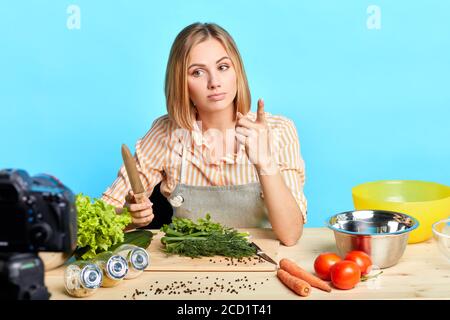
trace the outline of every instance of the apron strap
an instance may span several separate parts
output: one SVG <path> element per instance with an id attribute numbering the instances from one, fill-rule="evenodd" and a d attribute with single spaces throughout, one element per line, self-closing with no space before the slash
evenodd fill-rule
<path id="1" fill-rule="evenodd" d="M 180 182 L 178 183 L 185 183 L 185 182 L 186 162 L 187 150 L 184 144 L 183 145 L 182 150 L 182 154 L 180 172 Z"/>
<path id="2" fill-rule="evenodd" d="M 180 179 L 179 184 L 183 184 L 185 180 L 186 165 L 187 161 L 186 160 L 187 152 L 187 148 L 182 143 L 182 153 L 180 171 Z M 184 201 L 184 199 L 182 195 L 177 193 L 178 194 L 175 193 L 178 188 L 177 186 L 174 191 L 172 196 L 168 198 L 169 203 L 175 208 L 181 206 Z"/>

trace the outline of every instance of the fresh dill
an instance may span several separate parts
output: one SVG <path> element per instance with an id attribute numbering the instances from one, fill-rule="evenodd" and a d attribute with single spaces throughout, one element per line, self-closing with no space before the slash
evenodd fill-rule
<path id="1" fill-rule="evenodd" d="M 165 245 L 165 252 L 171 254 L 176 254 L 193 258 L 204 256 L 214 256 L 218 255 L 235 258 L 240 258 L 252 256 L 256 254 L 256 249 L 247 241 L 248 233 L 242 233 L 232 228 L 225 227 L 219 223 L 212 222 L 209 213 L 204 219 L 200 218 L 195 222 L 186 218 L 173 218 L 172 223 L 164 225 L 161 229 L 166 234 L 161 238 L 161 242 Z"/>

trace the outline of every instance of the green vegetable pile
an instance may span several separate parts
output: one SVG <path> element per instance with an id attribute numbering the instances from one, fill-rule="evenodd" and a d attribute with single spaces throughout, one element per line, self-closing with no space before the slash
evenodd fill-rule
<path id="1" fill-rule="evenodd" d="M 169 254 L 176 254 L 193 258 L 204 256 L 213 256 L 218 255 L 235 258 L 247 257 L 256 254 L 256 249 L 250 245 L 247 239 L 249 233 L 240 233 L 236 230 L 232 228 L 228 228 L 218 223 L 212 222 L 209 214 L 207 214 L 205 219 L 199 218 L 196 223 L 189 219 L 173 217 L 172 223 L 164 225 L 161 229 L 166 234 L 161 238 L 161 242 L 165 245 L 164 251 Z"/>
<path id="2" fill-rule="evenodd" d="M 129 213 L 125 207 L 123 214 L 116 214 L 115 207 L 106 203 L 103 200 L 94 198 L 92 204 L 90 197 L 80 193 L 76 197 L 76 206 L 78 214 L 77 219 L 78 226 L 77 239 L 77 248 L 74 254 L 77 259 L 85 260 L 94 258 L 98 253 L 107 251 L 113 246 L 124 241 L 124 234 L 123 229 L 132 221 Z"/>

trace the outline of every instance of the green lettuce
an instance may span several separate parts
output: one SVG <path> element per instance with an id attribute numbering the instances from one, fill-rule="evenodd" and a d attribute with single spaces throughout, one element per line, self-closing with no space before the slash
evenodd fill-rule
<path id="1" fill-rule="evenodd" d="M 85 260 L 94 258 L 98 253 L 107 251 L 116 244 L 124 241 L 124 234 L 123 230 L 132 220 L 128 211 L 125 207 L 122 214 L 117 214 L 113 205 L 108 204 L 102 200 L 94 198 L 92 203 L 90 197 L 81 193 L 76 196 L 77 220 L 78 224 L 77 241 L 77 248 L 75 252 L 75 258 Z"/>

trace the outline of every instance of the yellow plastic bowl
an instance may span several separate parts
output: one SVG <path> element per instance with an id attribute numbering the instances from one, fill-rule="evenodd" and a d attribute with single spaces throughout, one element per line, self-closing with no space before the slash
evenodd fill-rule
<path id="1" fill-rule="evenodd" d="M 432 224 L 440 220 L 450 217 L 450 187 L 442 184 L 431 182 L 412 180 L 383 180 L 360 184 L 352 188 L 352 194 L 354 205 L 356 210 L 382 210 L 393 211 L 407 214 L 412 216 L 419 221 L 419 227 L 410 233 L 408 243 L 416 243 L 428 240 L 432 235 Z"/>

